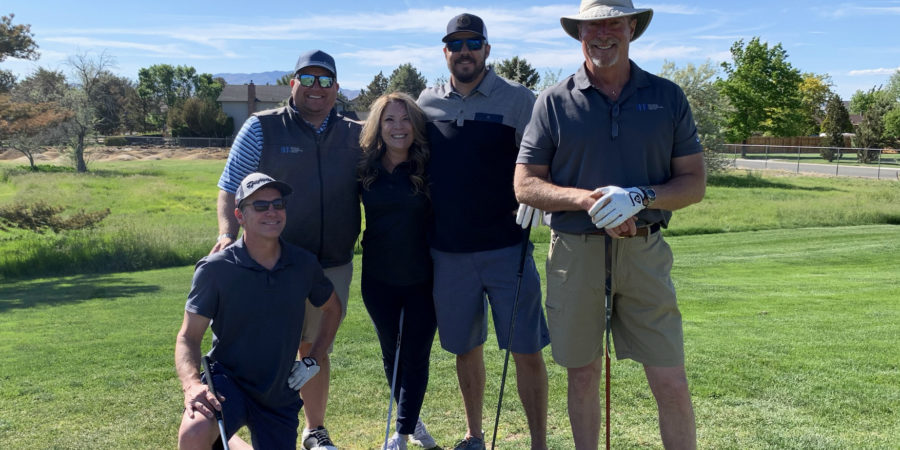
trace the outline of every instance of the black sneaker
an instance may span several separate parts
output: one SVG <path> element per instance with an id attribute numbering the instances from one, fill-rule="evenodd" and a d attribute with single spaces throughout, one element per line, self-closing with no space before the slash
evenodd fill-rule
<path id="1" fill-rule="evenodd" d="M 337 448 L 330 439 L 327 429 L 323 426 L 320 426 L 312 430 L 304 429 L 302 436 L 303 447 L 308 450 L 337 450 Z"/>
<path id="2" fill-rule="evenodd" d="M 471 436 L 469 436 L 458 442 L 454 447 L 454 450 L 485 450 L 485 444 L 482 438 Z"/>

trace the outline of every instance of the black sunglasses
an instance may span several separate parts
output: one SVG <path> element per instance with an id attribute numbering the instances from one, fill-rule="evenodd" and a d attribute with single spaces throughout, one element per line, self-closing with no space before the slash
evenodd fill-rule
<path id="1" fill-rule="evenodd" d="M 317 80 L 320 87 L 325 88 L 330 88 L 334 83 L 334 77 L 330 76 L 318 76 L 307 74 L 299 74 L 295 76 L 299 81 L 300 84 L 305 87 L 312 87 L 315 81 Z"/>
<path id="2" fill-rule="evenodd" d="M 287 201 L 283 198 L 279 198 L 271 201 L 258 200 L 251 203 L 255 211 L 260 212 L 264 212 L 269 210 L 269 204 L 276 210 L 281 210 L 285 209 Z"/>
<path id="3" fill-rule="evenodd" d="M 446 47 L 449 51 L 454 52 L 458 52 L 462 50 L 463 43 L 468 49 L 472 51 L 480 50 L 483 46 L 485 41 L 484 39 L 461 39 L 447 42 Z"/>

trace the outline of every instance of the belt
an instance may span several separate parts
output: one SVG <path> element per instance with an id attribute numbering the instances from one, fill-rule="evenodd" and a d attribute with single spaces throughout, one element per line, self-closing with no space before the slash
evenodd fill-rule
<path id="1" fill-rule="evenodd" d="M 625 238 L 636 237 L 646 237 L 660 230 L 660 224 L 654 222 L 654 224 L 637 228 L 636 234 L 629 236 L 621 236 Z M 607 235 L 605 228 L 597 231 L 585 234 L 592 235 Z"/>

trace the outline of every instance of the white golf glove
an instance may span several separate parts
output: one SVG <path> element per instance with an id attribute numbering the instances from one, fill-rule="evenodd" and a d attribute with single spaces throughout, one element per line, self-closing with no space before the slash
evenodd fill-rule
<path id="1" fill-rule="evenodd" d="M 294 362 L 288 381 L 289 387 L 294 390 L 298 390 L 319 372 L 320 368 L 315 358 L 310 357 L 305 357 L 300 360 Z"/>
<path id="2" fill-rule="evenodd" d="M 616 186 L 608 186 L 595 190 L 594 192 L 603 194 L 593 205 L 588 212 L 594 225 L 599 229 L 608 228 L 614 228 L 620 225 L 626 220 L 636 214 L 644 208 L 643 201 L 643 192 L 636 187 L 624 189 Z"/>
<path id="3" fill-rule="evenodd" d="M 543 215 L 543 211 L 526 204 L 520 204 L 518 210 L 516 218 L 516 223 L 524 229 L 530 226 L 534 229 L 541 225 Z"/>

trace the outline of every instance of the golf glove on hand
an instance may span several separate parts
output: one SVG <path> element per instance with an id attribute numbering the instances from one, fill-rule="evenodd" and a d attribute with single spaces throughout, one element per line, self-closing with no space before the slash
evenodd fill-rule
<path id="1" fill-rule="evenodd" d="M 305 357 L 298 361 L 295 361 L 288 379 L 288 384 L 291 389 L 298 390 L 319 372 L 320 367 L 315 359 L 311 357 Z"/>
<path id="2" fill-rule="evenodd" d="M 593 205 L 588 212 L 594 225 L 599 229 L 605 229 L 614 228 L 620 225 L 626 220 L 636 214 L 644 208 L 643 201 L 643 192 L 639 189 L 635 187 L 625 189 L 615 186 L 607 186 L 596 190 L 594 192 L 603 194 Z"/>
<path id="3" fill-rule="evenodd" d="M 516 217 L 516 223 L 524 229 L 528 228 L 530 226 L 533 228 L 537 228 L 541 223 L 543 215 L 543 211 L 526 204 L 520 204 L 518 210 Z"/>

